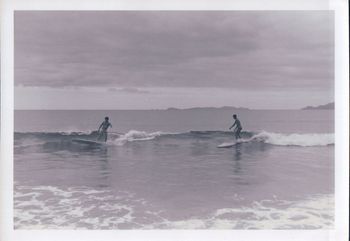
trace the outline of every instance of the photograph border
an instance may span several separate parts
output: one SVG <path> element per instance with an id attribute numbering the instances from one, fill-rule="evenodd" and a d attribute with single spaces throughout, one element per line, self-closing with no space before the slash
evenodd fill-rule
<path id="1" fill-rule="evenodd" d="M 293 1 L 283 0 L 272 0 L 263 2 L 258 0 L 241 0 L 237 1 L 223 0 L 214 1 L 210 0 L 181 0 L 176 1 L 166 0 L 121 0 L 117 1 L 109 0 L 62 0 L 58 1 L 42 0 L 2 0 L 1 7 L 1 133 L 0 186 L 1 190 L 0 209 L 1 218 L 0 223 L 0 240 L 104 240 L 225 240 L 287 240 L 314 240 L 330 240 L 343 241 L 348 240 L 349 234 L 348 228 L 349 220 L 348 202 L 349 198 L 349 111 L 349 70 L 348 5 L 347 0 L 312 0 L 308 1 L 302 0 Z M 14 98 L 14 13 L 18 10 L 78 10 L 82 11 L 99 10 L 138 10 L 142 11 L 153 10 L 330 10 L 335 12 L 335 161 L 335 216 L 334 229 L 328 230 L 100 230 L 14 230 L 13 221 L 13 162 Z"/>

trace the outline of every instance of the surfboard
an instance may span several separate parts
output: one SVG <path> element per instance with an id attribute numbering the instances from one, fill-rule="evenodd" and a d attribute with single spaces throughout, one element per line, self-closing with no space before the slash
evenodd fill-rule
<path id="1" fill-rule="evenodd" d="M 237 144 L 248 142 L 251 140 L 249 139 L 239 139 L 238 141 L 230 142 L 226 142 L 221 144 L 216 147 L 220 148 L 227 148 L 235 146 Z"/>
<path id="2" fill-rule="evenodd" d="M 103 145 L 106 143 L 104 142 L 91 140 L 83 139 L 72 139 L 72 142 L 81 143 L 81 144 L 96 145 Z"/>
<path id="3" fill-rule="evenodd" d="M 227 143 L 223 143 L 217 146 L 219 148 L 228 148 L 233 146 L 238 143 L 236 142 L 225 142 Z"/>

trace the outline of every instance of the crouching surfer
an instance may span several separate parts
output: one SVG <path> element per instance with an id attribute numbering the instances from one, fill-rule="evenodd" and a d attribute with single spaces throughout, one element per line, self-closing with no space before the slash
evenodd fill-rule
<path id="1" fill-rule="evenodd" d="M 97 139 L 100 140 L 103 138 L 104 138 L 105 143 L 107 140 L 107 136 L 108 138 L 107 131 L 110 126 L 112 129 L 112 125 L 109 121 L 109 117 L 105 117 L 105 119 L 101 124 L 98 129 L 98 131 L 99 135 Z"/>
<path id="2" fill-rule="evenodd" d="M 240 134 L 242 129 L 242 127 L 241 123 L 237 117 L 237 116 L 235 113 L 233 116 L 234 121 L 233 125 L 229 128 L 231 130 L 235 125 L 234 134 L 236 139 L 240 139 L 241 138 Z"/>

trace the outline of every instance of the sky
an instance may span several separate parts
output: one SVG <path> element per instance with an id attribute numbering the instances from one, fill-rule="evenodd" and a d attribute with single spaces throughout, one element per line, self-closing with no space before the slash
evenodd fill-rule
<path id="1" fill-rule="evenodd" d="M 77 11 L 15 11 L 15 109 L 150 109 L 235 106 L 256 109 L 295 109 L 310 105 L 319 105 L 334 101 L 334 16 L 332 11 Z"/>

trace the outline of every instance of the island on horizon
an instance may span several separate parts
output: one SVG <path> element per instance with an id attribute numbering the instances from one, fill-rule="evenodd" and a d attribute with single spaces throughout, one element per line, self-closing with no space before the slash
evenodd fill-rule
<path id="1" fill-rule="evenodd" d="M 334 102 L 330 102 L 330 103 L 322 105 L 316 106 L 307 106 L 301 109 L 302 110 L 334 110 L 335 108 L 335 104 Z"/>
<path id="2" fill-rule="evenodd" d="M 184 108 L 180 108 L 170 107 L 164 110 L 167 110 L 197 110 L 218 110 L 216 109 L 225 110 L 251 110 L 251 109 L 243 107 L 226 106 L 222 106 L 224 107 L 196 107 Z"/>
<path id="3" fill-rule="evenodd" d="M 157 109 L 15 109 L 15 111 L 64 111 L 62 110 L 71 111 L 83 111 L 81 110 L 87 111 L 91 110 L 110 111 L 177 111 L 210 110 L 220 110 L 245 111 L 266 110 L 264 111 L 273 110 L 334 110 L 335 106 L 334 102 L 332 102 L 327 104 L 316 106 L 307 106 L 302 108 L 296 109 L 259 109 L 243 107 L 228 106 L 216 107 L 192 107 L 184 108 L 172 107 Z"/>

